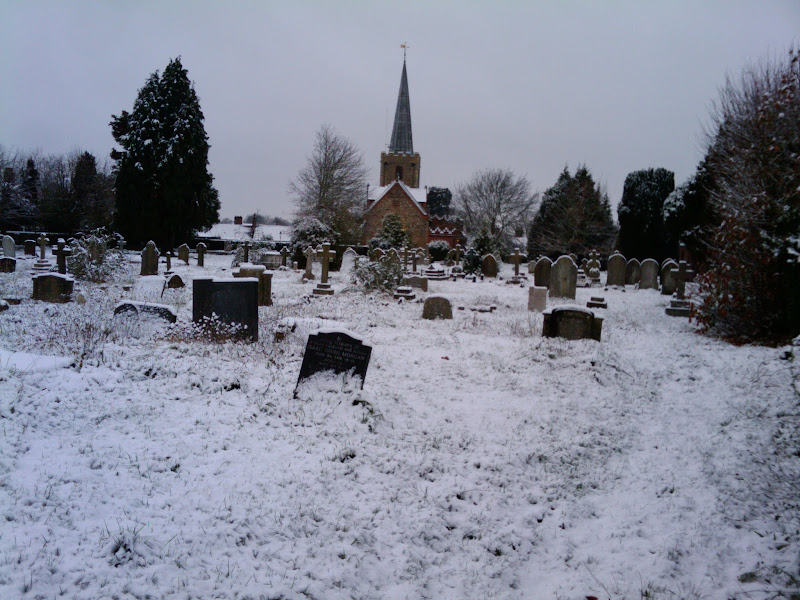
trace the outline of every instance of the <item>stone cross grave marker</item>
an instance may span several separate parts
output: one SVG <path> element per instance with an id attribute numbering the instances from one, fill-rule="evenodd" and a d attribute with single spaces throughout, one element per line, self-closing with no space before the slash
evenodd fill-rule
<path id="1" fill-rule="evenodd" d="M 418 255 L 416 252 L 412 252 L 411 254 L 412 270 L 413 273 L 416 273 L 417 269 L 418 259 Z"/>
<path id="2" fill-rule="evenodd" d="M 454 249 L 455 251 L 455 261 L 457 264 L 460 263 L 463 250 L 462 246 L 459 244 L 457 244 Z"/>
<path id="3" fill-rule="evenodd" d="M 46 245 L 48 241 L 47 237 L 43 235 L 40 235 L 37 241 L 40 248 L 40 260 L 45 260 Z"/>
<path id="4" fill-rule="evenodd" d="M 322 257 L 322 271 L 320 281 L 323 284 L 328 282 L 328 277 L 330 262 L 331 259 L 335 258 L 336 253 L 333 249 L 332 251 L 329 243 L 323 243 L 321 247 L 317 249 L 317 255 Z"/>
<path id="5" fill-rule="evenodd" d="M 281 259 L 281 266 L 283 267 L 287 267 L 288 265 L 288 259 L 290 255 L 290 251 L 289 251 L 288 247 L 284 246 L 280 251 Z"/>
<path id="6" fill-rule="evenodd" d="M 693 270 L 688 269 L 686 261 L 680 261 L 679 266 L 672 269 L 672 275 L 676 285 L 676 289 L 675 293 L 677 298 L 680 300 L 685 299 L 685 283 L 694 277 L 695 273 Z"/>
<path id="7" fill-rule="evenodd" d="M 200 267 L 204 267 L 204 257 L 207 250 L 206 244 L 202 242 L 196 245 L 197 259 L 197 265 Z"/>
<path id="8" fill-rule="evenodd" d="M 404 273 L 408 271 L 408 266 L 409 256 L 410 252 L 407 244 L 404 244 L 401 254 L 402 260 L 402 267 Z"/>
<path id="9" fill-rule="evenodd" d="M 313 271 L 313 260 L 316 255 L 315 249 L 309 246 L 304 253 L 306 260 L 306 269 L 302 279 L 313 280 L 315 277 Z"/>
<path id="10" fill-rule="evenodd" d="M 329 331 L 321 330 L 309 336 L 295 389 L 295 397 L 297 397 L 297 388 L 303 380 L 318 372 L 331 371 L 337 374 L 351 371 L 361 379 L 361 389 L 363 387 L 371 355 L 372 347 L 351 333 L 343 331 Z"/>
<path id="11" fill-rule="evenodd" d="M 141 267 L 140 274 L 143 276 L 156 275 L 158 274 L 159 252 L 154 242 L 152 240 L 147 243 L 145 247 L 141 252 Z"/>
<path id="12" fill-rule="evenodd" d="M 67 266 L 66 261 L 68 257 L 72 255 L 72 251 L 70 247 L 65 247 L 65 241 L 60 237 L 57 242 L 57 249 L 53 252 L 56 256 L 57 260 L 57 269 L 59 274 L 65 275 L 67 272 Z"/>
<path id="13" fill-rule="evenodd" d="M 519 267 L 522 257 L 519 251 L 519 248 L 515 246 L 514 253 L 511 257 L 512 262 L 514 265 L 514 277 L 517 278 L 519 277 Z"/>

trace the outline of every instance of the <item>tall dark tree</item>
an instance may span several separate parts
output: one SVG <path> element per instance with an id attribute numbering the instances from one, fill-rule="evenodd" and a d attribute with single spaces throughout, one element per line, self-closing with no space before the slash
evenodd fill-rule
<path id="1" fill-rule="evenodd" d="M 708 155 L 698 166 L 696 172 L 683 184 L 675 189 L 666 199 L 663 206 L 663 218 L 668 252 L 672 257 L 677 255 L 679 244 L 684 243 L 691 256 L 695 267 L 705 264 L 708 251 L 708 230 L 718 222 L 718 218 L 713 212 L 710 197 L 715 184 L 709 167 Z"/>
<path id="2" fill-rule="evenodd" d="M 675 190 L 674 173 L 663 168 L 634 171 L 627 176 L 624 184 L 622 198 L 618 207 L 619 233 L 619 251 L 628 258 L 646 259 L 651 258 L 661 261 L 668 255 L 668 249 L 663 217 L 663 206 L 666 199 Z"/>
<path id="3" fill-rule="evenodd" d="M 203 122 L 204 118 L 193 84 L 189 81 L 187 72 L 178 58 L 170 61 L 160 77 L 157 71 L 151 75 L 139 92 L 131 113 L 124 111 L 118 116 L 112 116 L 112 134 L 122 150 L 113 150 L 111 156 L 116 162 L 116 221 L 119 232 L 134 241 L 143 242 L 153 238 L 160 247 L 169 248 L 188 240 L 196 230 L 207 228 L 218 221 L 220 204 L 217 191 L 213 186 L 213 177 L 208 170 L 209 145 Z"/>
<path id="4" fill-rule="evenodd" d="M 555 184 L 544 193 L 540 207 L 531 225 L 528 238 L 528 256 L 546 255 L 554 258 L 562 254 L 573 253 L 586 256 L 593 248 L 603 253 L 611 249 L 616 233 L 616 229 L 612 216 L 608 197 L 600 185 L 595 183 L 591 174 L 585 166 L 579 166 L 573 177 L 566 166 Z"/>
<path id="5" fill-rule="evenodd" d="M 37 206 L 39 199 L 39 172 L 37 169 L 33 158 L 29 157 L 27 160 L 23 179 L 21 192 L 23 197 L 32 205 Z"/>
<path id="6" fill-rule="evenodd" d="M 69 231 L 80 229 L 96 203 L 97 183 L 97 165 L 95 157 L 90 152 L 83 152 L 78 158 L 73 171 L 70 188 L 70 195 L 72 210 L 72 222 Z"/>
<path id="7" fill-rule="evenodd" d="M 427 204 L 428 212 L 431 217 L 446 218 L 450 216 L 451 210 L 451 206 L 452 194 L 449 188 L 444 188 L 432 186 L 427 189 Z"/>

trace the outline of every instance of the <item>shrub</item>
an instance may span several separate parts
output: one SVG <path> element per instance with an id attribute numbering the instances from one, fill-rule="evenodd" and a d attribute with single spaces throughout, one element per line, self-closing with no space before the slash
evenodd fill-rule
<path id="1" fill-rule="evenodd" d="M 435 240 L 427 244 L 428 251 L 433 261 L 440 261 L 445 260 L 450 250 L 450 246 L 445 240 Z"/>
<path id="2" fill-rule="evenodd" d="M 275 249 L 275 244 L 270 235 L 262 240 L 251 242 L 249 253 L 249 262 L 253 264 L 265 264 L 266 261 L 264 257 L 267 252 Z M 236 249 L 232 262 L 231 267 L 238 267 L 244 260 L 244 245 L 239 245 Z"/>
<path id="3" fill-rule="evenodd" d="M 108 282 L 127 272 L 127 264 L 121 250 L 117 247 L 110 247 L 111 242 L 118 246 L 123 237 L 116 233 L 107 233 L 104 229 L 100 228 L 83 237 L 71 240 L 69 246 L 73 254 L 67 258 L 68 272 L 78 279 L 99 283 Z"/>
<path id="4" fill-rule="evenodd" d="M 390 260 L 372 261 L 359 257 L 353 270 L 352 277 L 352 282 L 361 287 L 366 291 L 380 291 L 393 292 L 398 286 L 402 285 L 404 275 L 403 270 L 401 265 L 395 261 Z"/>

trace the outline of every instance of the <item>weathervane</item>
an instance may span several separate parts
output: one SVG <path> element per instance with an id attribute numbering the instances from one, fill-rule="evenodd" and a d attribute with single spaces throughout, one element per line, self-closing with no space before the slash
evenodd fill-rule
<path id="1" fill-rule="evenodd" d="M 401 48 L 403 48 L 404 52 L 404 63 L 406 60 L 406 51 L 410 46 L 406 43 L 408 42 L 403 42 L 405 43 L 401 44 Z"/>

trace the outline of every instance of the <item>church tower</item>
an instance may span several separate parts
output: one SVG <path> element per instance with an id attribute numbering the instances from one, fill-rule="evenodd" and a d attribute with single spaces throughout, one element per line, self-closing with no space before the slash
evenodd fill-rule
<path id="1" fill-rule="evenodd" d="M 404 61 L 391 140 L 388 152 L 381 152 L 380 185 L 385 187 L 398 179 L 410 188 L 419 188 L 420 176 L 420 155 L 414 152 L 413 147 L 409 93 L 405 57 L 404 53 Z"/>

